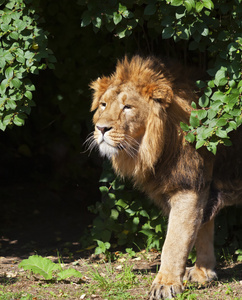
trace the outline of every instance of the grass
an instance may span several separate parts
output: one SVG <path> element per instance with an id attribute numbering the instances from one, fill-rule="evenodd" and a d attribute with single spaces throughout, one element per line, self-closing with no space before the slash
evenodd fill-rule
<path id="1" fill-rule="evenodd" d="M 83 259 L 63 265 L 65 269 L 76 267 L 83 275 L 82 281 L 74 277 L 67 280 L 59 281 L 49 281 L 42 278 L 30 275 L 29 272 L 21 270 L 15 265 L 8 266 L 13 268 L 13 275 L 18 270 L 17 276 L 13 278 L 0 277 L 0 300 L 26 300 L 77 299 L 92 300 L 96 299 L 101 300 L 115 300 L 134 299 L 138 300 L 147 299 L 149 289 L 155 276 L 155 267 L 153 271 L 149 270 L 148 265 L 154 261 L 155 253 L 151 258 L 150 253 L 141 252 L 133 256 L 126 254 L 121 256 L 116 260 L 109 263 L 104 260 Z M 223 299 L 236 300 L 242 300 L 242 292 L 241 275 L 242 264 L 230 264 L 223 267 L 222 272 L 223 281 L 212 282 L 205 285 L 191 284 L 187 284 L 186 288 L 184 293 L 176 297 L 177 300 L 210 299 L 219 300 Z"/>

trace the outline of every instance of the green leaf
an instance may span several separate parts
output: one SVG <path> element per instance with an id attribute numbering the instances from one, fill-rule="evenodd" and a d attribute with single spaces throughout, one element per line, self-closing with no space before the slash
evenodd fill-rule
<path id="1" fill-rule="evenodd" d="M 221 69 L 217 71 L 215 75 L 215 79 L 214 81 L 215 85 L 220 86 L 222 86 L 226 84 L 228 80 L 227 80 L 226 76 L 226 72 L 225 69 Z"/>
<path id="2" fill-rule="evenodd" d="M 14 25 L 16 26 L 18 31 L 20 32 L 24 30 L 27 26 L 29 24 L 27 24 L 23 21 L 19 19 L 18 19 L 14 21 Z"/>
<path id="3" fill-rule="evenodd" d="M 117 33 L 117 34 L 120 39 L 125 37 L 126 36 L 127 28 L 122 31 Z"/>
<path id="4" fill-rule="evenodd" d="M 25 122 L 26 116 L 24 113 L 19 113 L 15 115 L 13 121 L 15 125 L 19 126 L 23 126 Z"/>
<path id="5" fill-rule="evenodd" d="M 214 8 L 214 5 L 212 1 L 210 0 L 203 0 L 203 3 L 204 7 L 205 7 L 210 10 Z"/>
<path id="6" fill-rule="evenodd" d="M 85 27 L 89 25 L 90 24 L 92 20 L 91 18 L 92 16 L 91 17 L 91 12 L 87 10 L 88 11 L 84 11 L 84 14 L 83 12 L 81 19 L 82 17 L 81 26 L 81 27 Z"/>
<path id="7" fill-rule="evenodd" d="M 200 147 L 204 146 L 205 142 L 205 141 L 201 139 L 202 140 L 200 140 L 196 142 L 196 147 L 195 145 L 196 149 L 202 148 Z"/>
<path id="8" fill-rule="evenodd" d="M 10 37 L 15 40 L 18 40 L 19 37 L 19 33 L 15 31 L 14 31 L 10 33 Z"/>
<path id="9" fill-rule="evenodd" d="M 199 88 L 203 88 L 206 87 L 206 82 L 205 82 L 201 80 L 197 80 L 196 83 L 196 84 Z"/>
<path id="10" fill-rule="evenodd" d="M 175 31 L 174 30 L 172 27 L 165 27 L 162 32 L 162 37 L 163 39 L 167 39 L 171 38 L 174 34 Z"/>
<path id="11" fill-rule="evenodd" d="M 11 22 L 11 18 L 10 13 L 4 13 L 2 17 L 1 17 L 4 24 L 9 24 Z"/>
<path id="12" fill-rule="evenodd" d="M 202 107 L 207 107 L 209 104 L 209 99 L 207 95 L 203 94 L 199 99 L 199 106 Z"/>
<path id="13" fill-rule="evenodd" d="M 193 0 L 185 0 L 184 3 L 185 6 L 188 12 L 189 12 L 193 9 L 191 8 L 195 8 L 195 1 Z"/>
<path id="14" fill-rule="evenodd" d="M 32 255 L 34 256 L 31 256 L 27 259 L 23 260 L 18 266 L 20 269 L 21 267 L 25 270 L 28 270 L 33 272 L 34 274 L 38 274 L 42 276 L 47 280 L 48 280 L 52 279 L 54 270 L 61 269 L 60 266 L 59 266 L 54 263 L 49 259 L 45 258 L 42 257 L 37 255 Z"/>
<path id="15" fill-rule="evenodd" d="M 66 278 L 75 277 L 79 278 L 83 277 L 81 273 L 75 269 L 71 268 L 69 269 L 63 270 L 57 273 L 57 279 L 58 281 L 68 279 Z"/>
<path id="16" fill-rule="evenodd" d="M 24 95 L 30 100 L 32 100 L 32 92 L 28 91 L 26 91 Z"/>
<path id="17" fill-rule="evenodd" d="M 189 143 L 193 143 L 195 141 L 195 137 L 193 133 L 191 132 L 187 133 L 187 135 L 185 137 L 185 138 Z"/>
<path id="18" fill-rule="evenodd" d="M 207 111 L 205 110 L 198 110 L 197 112 L 197 116 L 199 120 L 201 120 L 205 118 L 206 118 L 207 114 Z"/>
<path id="19" fill-rule="evenodd" d="M 101 193 L 108 193 L 109 191 L 108 187 L 104 186 L 100 186 L 99 189 Z"/>
<path id="20" fill-rule="evenodd" d="M 227 119 L 223 118 L 219 118 L 216 123 L 216 126 L 220 127 L 226 125 L 227 123 Z"/>
<path id="21" fill-rule="evenodd" d="M 0 56 L 0 68 L 3 69 L 5 67 L 6 63 L 5 58 L 2 56 Z"/>
<path id="22" fill-rule="evenodd" d="M 114 12 L 113 17 L 113 21 L 115 25 L 116 25 L 122 21 L 122 15 L 116 12 Z"/>
<path id="23" fill-rule="evenodd" d="M 8 86 L 8 79 L 5 79 L 1 82 L 0 89 L 1 94 L 4 94 Z"/>
<path id="24" fill-rule="evenodd" d="M 213 118 L 217 115 L 217 111 L 211 108 L 208 110 L 208 119 L 210 120 L 215 119 Z"/>
<path id="25" fill-rule="evenodd" d="M 101 28 L 102 23 L 102 19 L 98 17 L 96 19 L 92 21 L 93 25 L 97 28 Z M 56 62 L 56 58 L 55 61 L 53 62 Z M 51 61 L 50 58 L 49 61 Z"/>
<path id="26" fill-rule="evenodd" d="M 193 100 L 191 103 L 191 107 L 195 109 L 197 109 L 197 105 Z"/>
<path id="27" fill-rule="evenodd" d="M 187 131 L 189 131 L 189 125 L 182 122 L 180 122 L 180 126 L 182 129 L 182 130 L 186 132 Z"/>
<path id="28" fill-rule="evenodd" d="M 215 155 L 217 151 L 217 148 L 218 142 L 210 142 L 208 146 L 207 147 L 209 151 L 210 151 Z"/>
<path id="29" fill-rule="evenodd" d="M 35 53 L 31 51 L 26 51 L 24 55 L 25 58 L 28 59 L 32 59 L 35 55 Z"/>
<path id="30" fill-rule="evenodd" d="M 156 11 L 156 4 L 152 3 L 153 4 L 149 4 L 145 7 L 144 11 L 144 15 L 154 15 Z"/>
<path id="31" fill-rule="evenodd" d="M 174 6 L 179 6 L 183 4 L 183 0 L 171 0 L 171 5 Z"/>
<path id="32" fill-rule="evenodd" d="M 216 135 L 221 138 L 228 138 L 226 130 L 221 128 L 218 128 L 216 131 Z"/>
<path id="33" fill-rule="evenodd" d="M 190 118 L 189 123 L 190 121 L 191 126 L 194 128 L 198 127 L 200 124 L 200 123 L 199 119 L 195 116 L 191 115 Z"/>
<path id="34" fill-rule="evenodd" d="M 17 106 L 14 100 L 10 99 L 8 99 L 5 106 L 7 109 L 12 109 L 13 111 L 16 107 Z"/>
<path id="35" fill-rule="evenodd" d="M 12 67 L 8 67 L 5 71 L 5 76 L 7 79 L 11 79 L 13 76 L 13 68 Z"/>
<path id="36" fill-rule="evenodd" d="M 196 12 L 199 13 L 201 12 L 204 7 L 204 6 L 203 2 L 199 1 L 196 3 Z"/>
<path id="37" fill-rule="evenodd" d="M 14 77 L 11 81 L 11 85 L 14 87 L 18 89 L 21 85 L 22 83 L 18 78 Z"/>
<path id="38" fill-rule="evenodd" d="M 5 130 L 7 126 L 3 124 L 2 120 L 0 118 L 0 130 L 5 131 Z"/>

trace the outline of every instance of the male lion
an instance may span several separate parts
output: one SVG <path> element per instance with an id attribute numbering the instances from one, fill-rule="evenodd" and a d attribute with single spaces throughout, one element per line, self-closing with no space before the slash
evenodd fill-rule
<path id="1" fill-rule="evenodd" d="M 241 183 L 242 173 L 241 147 L 242 143 L 241 135 L 237 135 L 232 147 L 221 147 L 215 157 L 203 147 L 197 151 L 193 145 L 185 141 L 185 134 L 180 128 L 180 121 L 188 123 L 191 110 L 191 102 L 196 101 L 198 97 L 186 75 L 184 70 L 178 71 L 178 68 L 169 69 L 159 60 L 153 57 L 144 59 L 136 55 L 129 61 L 126 57 L 122 62 L 118 62 L 115 73 L 108 77 L 102 77 L 91 83 L 91 87 L 94 91 L 91 111 L 96 110 L 93 119 L 95 129 L 91 146 L 97 145 L 101 154 L 111 159 L 114 170 L 120 175 L 132 178 L 134 184 L 142 189 L 169 217 L 167 236 L 162 251 L 160 268 L 151 288 L 149 299 L 157 299 L 170 298 L 183 291 L 183 278 L 193 281 L 202 282 L 209 281 L 216 278 L 213 242 L 214 216 L 221 208 L 227 205 L 238 204 L 242 197 L 242 187 Z M 185 265 L 190 251 L 195 244 L 197 254 L 197 260 L 194 267 L 186 270 Z M 230 138 L 234 141 L 234 133 Z"/>

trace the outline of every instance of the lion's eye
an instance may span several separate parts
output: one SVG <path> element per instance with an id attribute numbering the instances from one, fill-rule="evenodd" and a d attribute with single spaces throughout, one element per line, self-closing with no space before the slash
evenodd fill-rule
<path id="1" fill-rule="evenodd" d="M 127 110 L 132 108 L 132 106 L 130 105 L 125 105 L 123 108 L 123 110 Z"/>
<path id="2" fill-rule="evenodd" d="M 103 109 L 105 109 L 106 105 L 105 101 L 104 103 L 103 101 L 101 104 L 100 102 L 100 107 Z"/>

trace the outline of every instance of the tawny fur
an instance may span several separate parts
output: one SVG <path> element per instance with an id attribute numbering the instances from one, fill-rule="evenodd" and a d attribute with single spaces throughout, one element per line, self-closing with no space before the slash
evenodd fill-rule
<path id="1" fill-rule="evenodd" d="M 180 122 L 188 123 L 192 109 L 191 102 L 197 101 L 198 97 L 194 84 L 189 78 L 189 72 L 176 65 L 169 68 L 159 60 L 153 57 L 145 59 L 135 55 L 130 61 L 126 58 L 117 64 L 116 71 L 109 77 L 102 77 L 93 82 L 91 86 L 94 91 L 91 110 L 96 110 L 93 120 L 95 126 L 94 139 L 90 146 L 97 145 L 102 155 L 106 155 L 111 159 L 114 170 L 120 175 L 130 177 L 136 185 L 146 192 L 151 199 L 169 215 L 168 234 L 163 248 L 161 267 L 152 287 L 150 295 L 150 299 L 170 298 L 177 293 L 182 291 L 182 279 L 185 274 L 185 265 L 188 254 L 194 244 L 198 247 L 197 263 L 194 268 L 186 272 L 186 277 L 192 280 L 201 282 L 213 279 L 216 275 L 213 270 L 215 263 L 213 252 L 213 220 L 217 212 L 224 206 L 241 203 L 242 195 L 242 161 L 239 157 L 242 149 L 242 137 L 239 131 L 231 135 L 232 141 L 237 141 L 231 148 L 222 147 L 218 149 L 218 153 L 215 157 L 204 148 L 196 150 L 193 145 L 185 142 L 185 134 L 180 127 Z"/>

